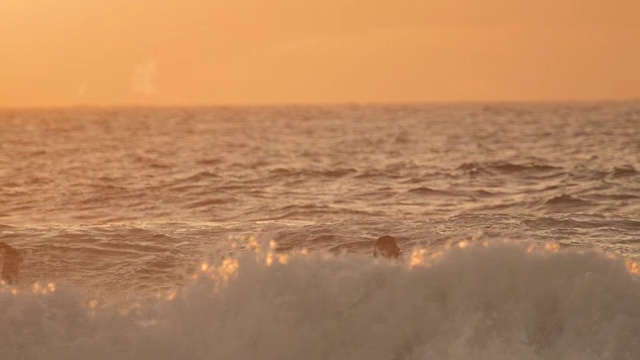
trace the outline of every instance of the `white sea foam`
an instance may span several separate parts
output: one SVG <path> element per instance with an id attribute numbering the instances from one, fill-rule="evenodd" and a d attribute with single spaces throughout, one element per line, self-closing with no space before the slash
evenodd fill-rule
<path id="1" fill-rule="evenodd" d="M 637 359 L 640 354 L 640 284 L 630 264 L 599 252 L 556 251 L 555 247 L 539 250 L 517 244 L 460 243 L 436 257 L 423 258 L 419 251 L 400 264 L 353 255 L 331 256 L 321 253 L 281 255 L 263 251 L 244 251 L 215 265 L 203 264 L 198 276 L 187 285 L 157 299 L 126 307 L 94 301 L 71 287 L 48 284 L 13 292 L 6 286 L 0 295 L 0 359 L 385 359 Z"/>

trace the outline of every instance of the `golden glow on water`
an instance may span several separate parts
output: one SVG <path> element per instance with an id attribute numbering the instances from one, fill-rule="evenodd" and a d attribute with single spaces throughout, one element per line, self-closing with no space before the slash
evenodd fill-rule
<path id="1" fill-rule="evenodd" d="M 170 290 L 166 297 L 166 298 L 168 301 L 172 301 L 176 298 L 177 294 L 178 293 L 176 289 L 171 289 L 173 290 Z"/>
<path id="2" fill-rule="evenodd" d="M 626 260 L 625 263 L 626 266 L 628 271 L 632 274 L 640 274 L 640 264 L 634 261 L 628 260 Z"/>
<path id="3" fill-rule="evenodd" d="M 547 242 L 544 247 L 546 251 L 553 252 L 558 252 L 560 248 L 559 244 L 554 242 Z"/>
<path id="4" fill-rule="evenodd" d="M 409 260 L 409 268 L 414 267 L 419 265 L 423 265 L 425 262 L 425 258 L 426 250 L 424 249 L 414 249 Z"/>
<path id="5" fill-rule="evenodd" d="M 289 256 L 285 254 L 279 254 L 278 257 L 278 262 L 281 264 L 285 265 L 287 264 L 289 260 Z"/>
<path id="6" fill-rule="evenodd" d="M 536 243 L 532 243 L 526 248 L 527 253 L 532 253 L 536 251 L 540 251 L 541 250 L 545 252 L 557 253 L 560 249 L 560 245 L 558 243 L 554 242 L 547 242 L 542 245 Z"/>
<path id="7" fill-rule="evenodd" d="M 51 283 L 48 283 L 47 286 L 43 286 L 38 282 L 37 282 L 32 285 L 32 293 L 37 294 L 46 295 L 50 292 L 55 292 L 55 284 Z"/>
<path id="8" fill-rule="evenodd" d="M 266 256 L 265 261 L 265 265 L 270 266 L 272 265 L 273 261 L 273 255 L 272 253 L 268 253 Z"/>
<path id="9" fill-rule="evenodd" d="M 224 283 L 228 282 L 229 278 L 237 272 L 239 265 L 238 260 L 230 258 L 225 258 L 222 263 L 217 269 L 217 274 Z"/>
<path id="10" fill-rule="evenodd" d="M 493 242 L 486 241 L 461 241 L 452 246 L 445 246 L 444 250 L 433 252 L 425 248 L 414 248 L 406 263 L 408 272 L 417 267 L 427 267 L 441 260 L 446 253 L 447 257 L 456 256 L 456 252 L 477 250 L 490 247 Z M 199 267 L 200 271 L 193 275 L 192 279 L 196 281 L 202 277 L 214 280 L 215 288 L 226 286 L 239 272 L 240 264 L 240 257 L 229 256 L 225 258 L 217 265 L 206 262 L 202 262 Z M 274 240 L 269 241 L 266 245 L 260 246 L 256 239 L 252 237 L 247 242 L 248 246 L 254 254 L 257 264 L 261 264 L 267 268 L 277 266 L 287 266 L 293 258 L 308 255 L 309 251 L 304 249 L 286 254 L 278 254 L 273 251 L 278 246 Z M 542 244 L 531 244 L 522 250 L 533 256 L 542 256 L 546 254 L 554 254 L 560 252 L 560 245 L 555 242 L 549 242 Z M 623 261 L 626 271 L 633 276 L 640 275 L 640 263 L 630 259 L 621 260 L 619 254 L 605 253 L 604 257 L 613 263 Z M 54 282 L 49 282 L 43 285 L 38 281 L 30 286 L 31 293 L 37 296 L 48 296 L 56 292 L 58 288 Z M 163 294 L 159 293 L 155 297 L 160 300 L 173 301 L 180 295 L 180 288 L 174 288 Z M 0 287 L 0 293 L 7 292 L 16 297 L 21 296 L 20 289 L 1 282 Z M 85 303 L 88 309 L 97 309 L 99 305 L 98 299 L 91 299 Z M 141 308 L 143 304 L 135 303 L 129 309 Z M 507 246 L 511 242 L 501 242 Z"/>
<path id="11" fill-rule="evenodd" d="M 258 248 L 259 246 L 258 242 L 254 236 L 251 236 L 249 239 L 247 247 L 250 249 L 254 250 Z"/>

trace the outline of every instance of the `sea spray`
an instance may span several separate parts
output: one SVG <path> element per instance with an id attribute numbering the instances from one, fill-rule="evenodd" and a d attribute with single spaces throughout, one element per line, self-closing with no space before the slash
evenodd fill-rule
<path id="1" fill-rule="evenodd" d="M 640 285 L 631 262 L 596 251 L 561 250 L 552 245 L 538 247 L 498 242 L 462 242 L 430 257 L 418 249 L 404 261 L 396 262 L 349 254 L 335 256 L 320 252 L 277 253 L 272 247 L 253 247 L 204 264 L 186 285 L 136 304 L 90 298 L 68 285 L 43 284 L 26 288 L 14 288 L 4 285 L 0 294 L 0 358 L 5 359 L 326 359 L 515 359 L 635 359 L 640 353 L 640 343 L 636 336 L 640 330 Z"/>

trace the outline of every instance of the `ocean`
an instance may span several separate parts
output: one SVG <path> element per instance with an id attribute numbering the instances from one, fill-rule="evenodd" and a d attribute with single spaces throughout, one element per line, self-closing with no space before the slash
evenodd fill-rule
<path id="1" fill-rule="evenodd" d="M 17 250 L 22 259 L 14 280 L 0 285 L 0 359 L 640 359 L 640 102 L 590 103 L 285 106 L 161 108 L 99 108 L 0 110 L 0 241 Z M 372 257 L 374 241 L 385 234 L 395 237 L 402 253 L 398 261 Z M 11 262 L 5 252 L 3 267 Z"/>

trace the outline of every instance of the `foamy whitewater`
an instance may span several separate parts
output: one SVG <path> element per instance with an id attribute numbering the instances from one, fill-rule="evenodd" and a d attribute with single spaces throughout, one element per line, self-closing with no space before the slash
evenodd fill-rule
<path id="1" fill-rule="evenodd" d="M 536 104 L 130 109 L 0 110 L 0 241 L 20 251 L 23 257 L 17 284 L 0 284 L 0 359 L 584 359 L 640 359 L 640 103 Z M 403 253 L 400 261 L 372 258 L 374 240 L 383 235 L 394 235 Z"/>

